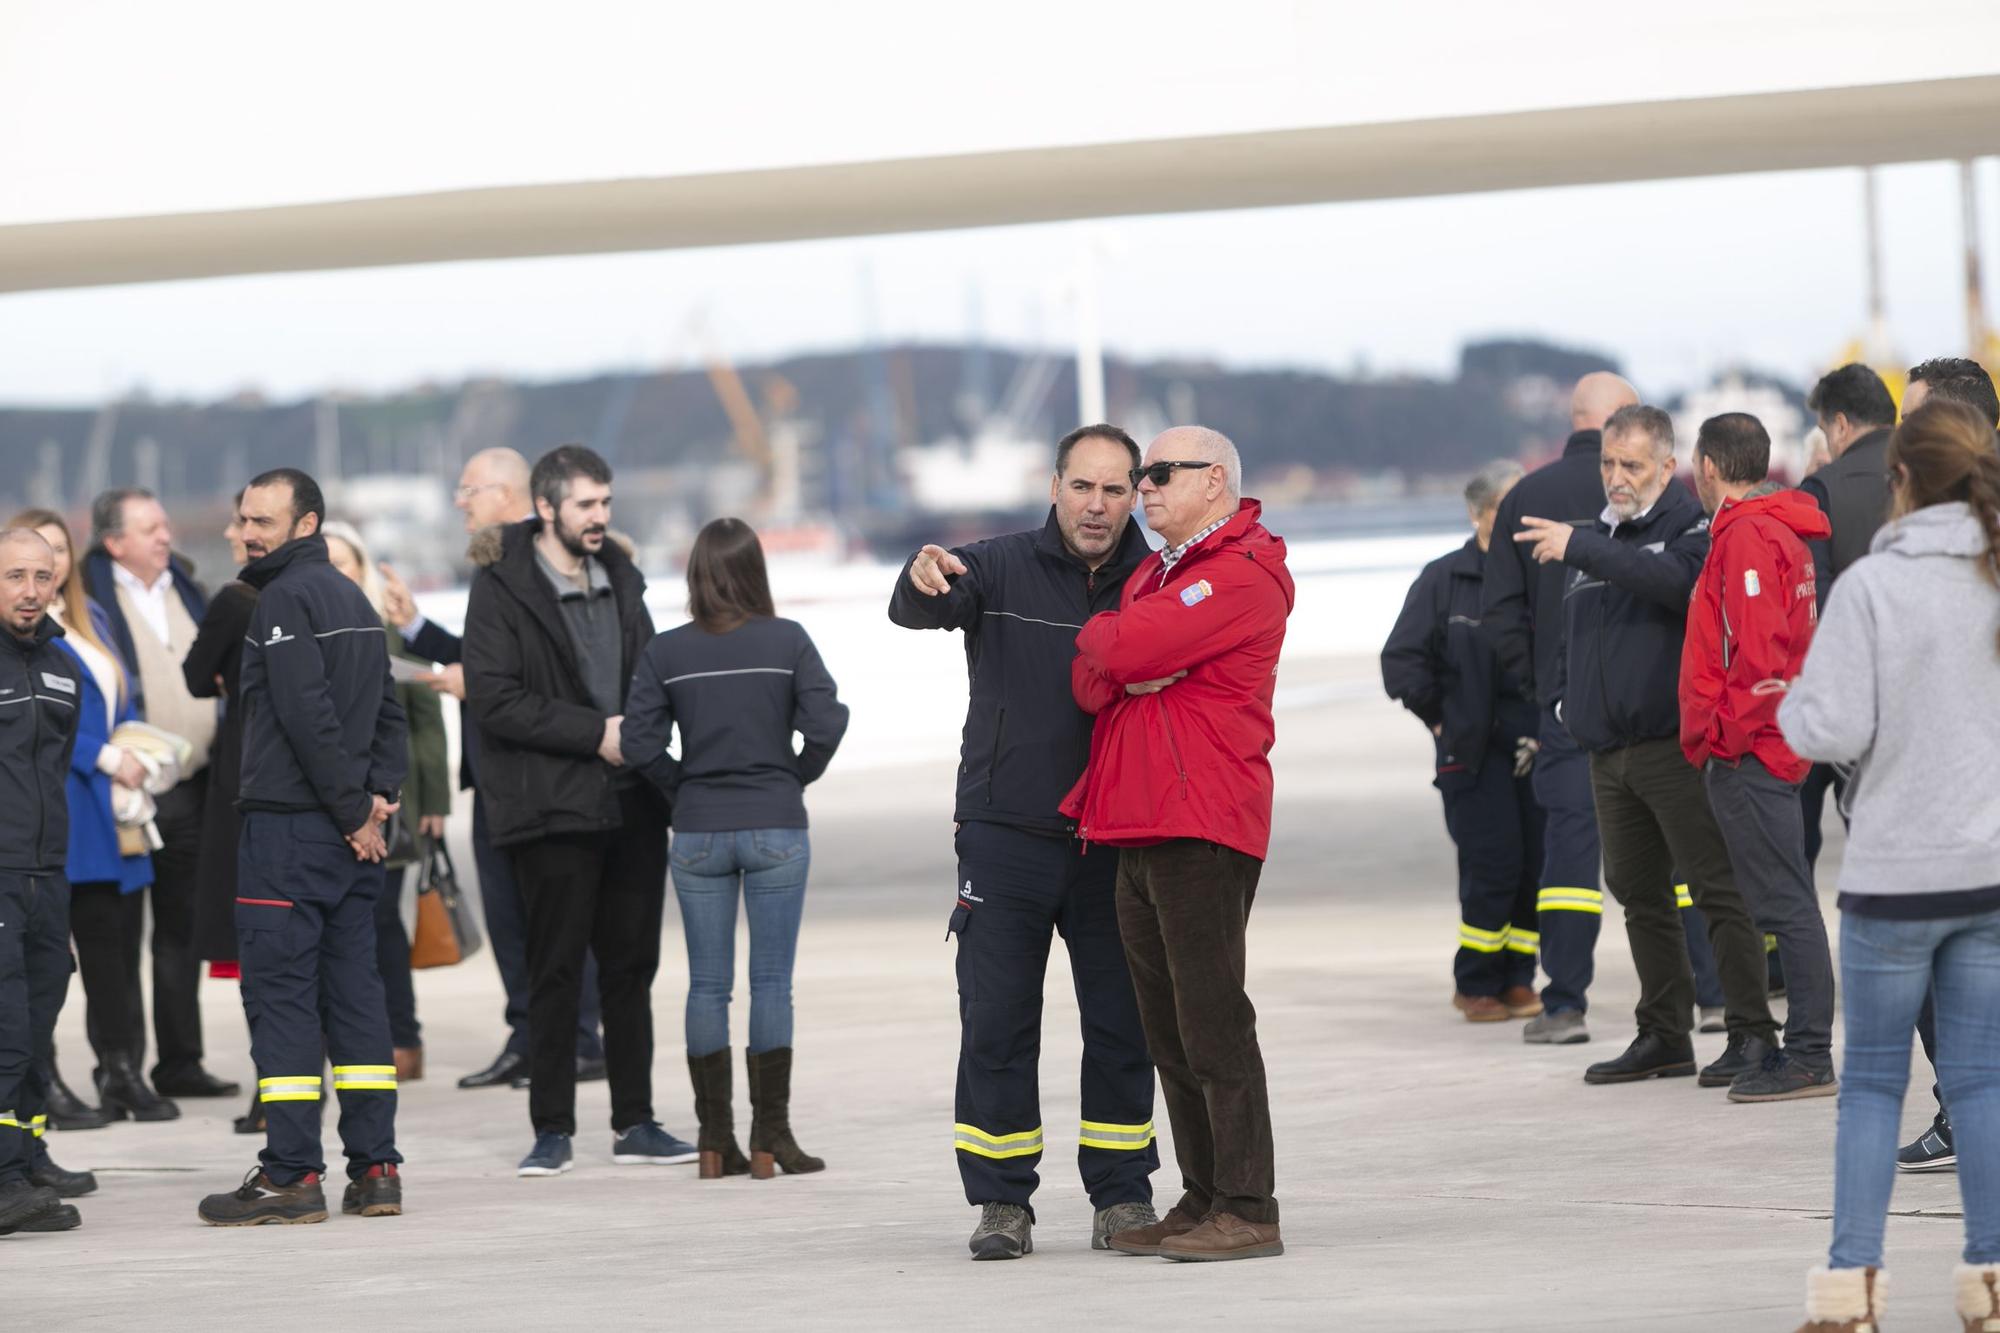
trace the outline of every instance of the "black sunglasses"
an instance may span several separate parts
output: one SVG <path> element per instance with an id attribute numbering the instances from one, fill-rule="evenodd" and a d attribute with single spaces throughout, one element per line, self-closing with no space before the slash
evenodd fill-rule
<path id="1" fill-rule="evenodd" d="M 1216 465 L 1210 461 L 1191 460 L 1157 462 L 1145 467 L 1131 470 L 1128 475 L 1131 484 L 1135 490 L 1143 479 L 1150 479 L 1156 488 L 1161 488 L 1168 484 L 1174 471 L 1180 469 L 1205 469 Z"/>

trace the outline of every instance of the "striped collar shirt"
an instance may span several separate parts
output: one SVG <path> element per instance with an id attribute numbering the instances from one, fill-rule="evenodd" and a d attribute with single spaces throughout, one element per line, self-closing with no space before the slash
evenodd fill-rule
<path id="1" fill-rule="evenodd" d="M 1162 565 L 1161 583 L 1163 587 L 1175 566 L 1194 546 L 1226 525 L 1235 515 L 1231 513 L 1208 525 L 1182 543 L 1163 549 L 1161 553 Z"/>

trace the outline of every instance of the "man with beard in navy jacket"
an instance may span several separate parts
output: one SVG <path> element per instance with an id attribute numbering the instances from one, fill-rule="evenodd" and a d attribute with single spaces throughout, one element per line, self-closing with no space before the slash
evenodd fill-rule
<path id="1" fill-rule="evenodd" d="M 396 1081 L 384 993 L 376 962 L 375 903 L 383 889 L 384 823 L 395 810 L 408 763 L 407 722 L 397 698 L 380 618 L 357 586 L 331 566 L 321 529 L 326 507 L 315 480 L 286 467 L 257 476 L 244 491 L 239 511 L 249 563 L 242 578 L 260 591 L 240 669 L 243 747 L 239 806 L 243 813 L 236 908 L 242 987 L 267 1128 L 267 1146 L 239 1189 L 207 1197 L 197 1209 L 202 1221 L 218 1226 L 322 1222 L 328 1214 L 320 1182 L 327 1171 L 320 1138 L 323 1058 L 330 1057 L 349 1181 L 341 1210 L 366 1217 L 401 1213 L 400 1155 L 395 1146 Z"/>
<path id="2" fill-rule="evenodd" d="M 1696 1073 L 1690 1027 L 1695 1003 L 1692 974 L 1676 902 L 1673 868 L 1679 867 L 1706 922 L 1723 986 L 1729 1039 L 1726 1054 L 1700 1071 L 1702 1086 L 1724 1086 L 1768 1055 L 1777 1032 L 1768 1007 L 1763 946 L 1735 882 L 1731 862 L 1701 780 L 1679 749 L 1678 671 L 1690 598 L 1709 548 L 1708 518 L 1694 494 L 1673 482 L 1674 439 L 1670 417 L 1658 408 L 1634 405 L 1619 409 L 1605 424 L 1599 458 L 1606 506 L 1591 528 L 1529 514 L 1515 538 L 1539 563 L 1566 565 L 1564 640 L 1556 692 L 1558 717 L 1589 756 L 1592 791 L 1603 852 L 1606 885 L 1624 910 L 1628 938 L 1641 985 L 1636 1038 L 1622 1055 L 1588 1067 L 1586 1082 L 1612 1083 Z"/>
<path id="3" fill-rule="evenodd" d="M 1154 1079 L 1115 914 L 1116 847 L 1083 847 L 1058 806 L 1086 765 L 1093 721 L 1071 698 L 1070 674 L 1077 634 L 1090 616 L 1117 608 L 1125 580 L 1149 551 L 1131 516 L 1137 491 L 1128 474 L 1141 462 L 1137 443 L 1116 426 L 1100 424 L 1076 429 L 1058 443 L 1049 517 L 1041 529 L 1004 535 L 951 550 L 925 545 L 904 568 L 889 603 L 890 620 L 908 629 L 958 629 L 964 637 L 971 691 L 956 797 L 958 892 L 948 929 L 959 939 L 957 966 L 962 1027 L 953 1142 L 968 1202 L 983 1209 L 969 1245 L 974 1259 L 1013 1259 L 1032 1251 L 1032 1206 L 1045 1141 L 1037 1088 L 1043 987 L 1052 932 L 1060 930 L 1070 951 L 1084 1040 L 1078 1164 L 1095 1211 L 1092 1246 L 1104 1250 L 1111 1234 L 1155 1223 L 1150 1177 L 1159 1162 L 1152 1119 Z"/>

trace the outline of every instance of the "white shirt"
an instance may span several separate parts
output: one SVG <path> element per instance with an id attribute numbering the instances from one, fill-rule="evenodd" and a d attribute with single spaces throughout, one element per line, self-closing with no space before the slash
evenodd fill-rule
<path id="1" fill-rule="evenodd" d="M 150 588 L 120 563 L 112 561 L 112 570 L 115 583 L 127 592 L 129 599 L 162 644 L 172 647 L 167 597 L 173 594 L 172 569 L 165 570 Z"/>

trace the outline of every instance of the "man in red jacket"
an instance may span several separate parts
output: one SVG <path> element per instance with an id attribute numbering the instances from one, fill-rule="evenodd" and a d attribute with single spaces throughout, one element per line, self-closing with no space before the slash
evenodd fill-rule
<path id="1" fill-rule="evenodd" d="M 1268 1097 L 1252 1004 L 1245 993 L 1245 928 L 1270 837 L 1274 677 L 1294 594 L 1283 543 L 1260 525 L 1258 501 L 1241 499 L 1241 464 L 1233 443 L 1212 429 L 1181 426 L 1157 436 L 1133 479 L 1150 527 L 1167 545 L 1141 563 L 1125 584 L 1119 611 L 1094 616 L 1079 634 L 1071 684 L 1080 707 L 1096 716 L 1088 768 L 1060 808 L 1077 821 L 1079 838 L 1121 847 L 1117 902 L 1121 932 L 1150 1052 L 1158 1069 L 1184 1183 L 1184 1196 L 1160 1222 L 1113 1235 L 1113 1249 L 1182 1260 L 1226 1260 L 1282 1254 Z"/>
<path id="2" fill-rule="evenodd" d="M 1744 896 L 1761 927 L 1775 935 L 1788 986 L 1788 1011 L 1782 1047 L 1730 1082 L 1731 1101 L 1765 1102 L 1831 1095 L 1837 1090 L 1830 1049 L 1834 1005 L 1833 974 L 1826 931 L 1807 856 L 1799 788 L 1810 767 L 1786 746 L 1776 716 L 1788 682 L 1799 673 L 1818 620 L 1815 567 L 1806 541 L 1827 538 L 1829 521 L 1809 496 L 1791 489 L 1756 495 L 1768 469 L 1770 438 L 1755 416 L 1730 412 L 1702 423 L 1695 447 L 1696 489 L 1713 518 L 1711 550 L 1692 595 L 1679 679 L 1682 749 L 1692 764 L 1704 770 L 1710 801 Z"/>

